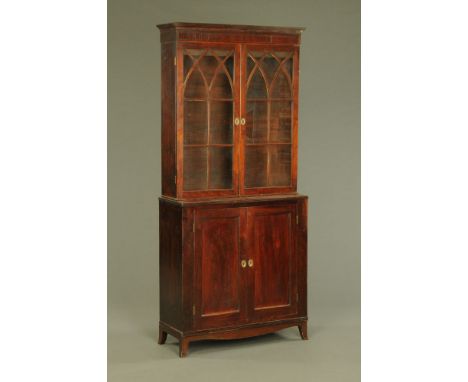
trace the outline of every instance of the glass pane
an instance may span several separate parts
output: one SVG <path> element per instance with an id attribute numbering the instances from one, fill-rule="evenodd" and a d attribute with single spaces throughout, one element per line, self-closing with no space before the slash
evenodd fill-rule
<path id="1" fill-rule="evenodd" d="M 230 82 L 224 70 L 220 69 L 213 82 L 211 86 L 210 93 L 210 98 L 223 98 L 232 99 L 232 90 Z"/>
<path id="2" fill-rule="evenodd" d="M 252 70 L 255 66 L 255 62 L 254 61 L 251 57 L 248 57 L 247 60 L 247 78 L 248 78 Z"/>
<path id="3" fill-rule="evenodd" d="M 224 65 L 227 70 L 232 81 L 233 77 L 234 67 L 234 59 L 231 51 L 231 56 L 228 58 L 226 60 L 224 64 Z"/>
<path id="4" fill-rule="evenodd" d="M 212 50 L 208 53 L 214 55 L 218 58 L 218 64 L 219 66 L 221 62 L 224 62 L 224 67 L 226 68 L 229 75 L 231 79 L 233 78 L 234 62 L 233 56 L 234 52 L 233 51 L 217 50 Z"/>
<path id="5" fill-rule="evenodd" d="M 291 142 L 291 101 L 271 101 L 270 112 L 270 142 L 284 142 L 288 143 Z"/>
<path id="6" fill-rule="evenodd" d="M 206 101 L 184 101 L 184 144 L 207 144 L 207 105 Z"/>
<path id="7" fill-rule="evenodd" d="M 207 89 L 204 81 L 199 71 L 195 69 L 188 78 L 185 87 L 185 92 L 184 94 L 185 98 L 207 98 Z"/>
<path id="8" fill-rule="evenodd" d="M 232 189 L 232 147 L 210 147 L 209 174 L 209 189 Z"/>
<path id="9" fill-rule="evenodd" d="M 184 147 L 184 181 L 184 190 L 190 191 L 191 190 L 202 190 L 206 189 L 207 185 L 207 147 Z"/>
<path id="10" fill-rule="evenodd" d="M 267 126 L 267 102 L 257 102 L 247 101 L 246 128 L 246 143 L 250 144 L 253 143 L 266 142 L 267 140 L 268 127 Z"/>
<path id="11" fill-rule="evenodd" d="M 250 55 L 254 57 L 254 58 L 258 60 L 262 58 L 265 54 L 265 52 L 261 51 L 250 51 L 249 54 Z"/>
<path id="12" fill-rule="evenodd" d="M 291 145 L 269 145 L 270 167 L 269 182 L 269 186 L 290 186 L 291 180 Z"/>
<path id="13" fill-rule="evenodd" d="M 287 57 L 291 55 L 291 52 L 287 51 L 275 51 L 274 54 L 275 56 L 281 60 L 282 60 Z"/>
<path id="14" fill-rule="evenodd" d="M 263 187 L 267 186 L 267 146 L 246 146 L 245 151 L 245 178 L 244 180 L 246 188 L 259 187 Z"/>
<path id="15" fill-rule="evenodd" d="M 270 84 L 271 84 L 273 77 L 279 66 L 279 64 L 277 60 L 271 56 L 269 55 L 264 58 L 261 64 L 262 67 L 264 72 L 267 77 L 269 85 Z"/>
<path id="16" fill-rule="evenodd" d="M 210 84 L 212 80 L 215 71 L 218 65 L 218 61 L 217 60 L 213 55 L 208 52 L 199 62 L 199 67 L 206 79 L 208 84 Z"/>
<path id="17" fill-rule="evenodd" d="M 191 56 L 196 60 L 204 51 L 199 49 L 186 49 L 185 52 L 186 54 Z"/>
<path id="18" fill-rule="evenodd" d="M 291 88 L 288 80 L 285 74 L 282 70 L 280 70 L 272 85 L 271 96 L 274 98 L 289 98 L 292 96 L 291 92 Z"/>
<path id="19" fill-rule="evenodd" d="M 264 99 L 267 97 L 266 84 L 261 73 L 259 69 L 256 69 L 251 79 L 249 85 L 248 83 L 247 99 Z"/>
<path id="20" fill-rule="evenodd" d="M 193 61 L 191 57 L 187 55 L 184 55 L 184 64 L 183 62 L 184 68 L 184 79 L 186 79 L 188 73 L 193 64 Z"/>
<path id="21" fill-rule="evenodd" d="M 291 79 L 292 79 L 292 58 L 288 58 L 282 65 L 282 66 Z"/>
<path id="22" fill-rule="evenodd" d="M 233 118 L 233 103 L 228 101 L 227 102 L 219 101 L 210 101 L 210 144 L 232 144 L 233 140 L 232 126 Z"/>
<path id="23" fill-rule="evenodd" d="M 291 187 L 291 180 L 293 104 L 292 82 L 293 58 L 293 51 L 277 51 L 258 50 L 248 52 L 247 63 L 247 92 L 245 138 L 245 175 L 244 188 L 267 187 Z"/>

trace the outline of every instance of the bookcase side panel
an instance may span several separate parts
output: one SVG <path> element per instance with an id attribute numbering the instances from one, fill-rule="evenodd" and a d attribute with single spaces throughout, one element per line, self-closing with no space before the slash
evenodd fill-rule
<path id="1" fill-rule="evenodd" d="M 182 209 L 176 205 L 162 201 L 160 201 L 159 207 L 159 249 L 159 275 L 160 315 L 160 320 L 178 329 L 182 329 L 183 324 L 182 309 Z"/>
<path id="2" fill-rule="evenodd" d="M 162 171 L 161 175 L 162 183 L 162 194 L 166 196 L 176 197 L 176 103 L 176 80 L 174 60 L 175 56 L 175 42 L 161 43 L 161 138 L 161 155 Z"/>

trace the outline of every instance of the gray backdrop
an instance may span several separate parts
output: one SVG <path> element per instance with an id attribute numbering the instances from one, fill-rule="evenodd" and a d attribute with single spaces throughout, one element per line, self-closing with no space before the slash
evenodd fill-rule
<path id="1" fill-rule="evenodd" d="M 109 381 L 154 381 L 160 377 L 172 382 L 186 378 L 198 381 L 224 376 L 224 380 L 277 380 L 358 381 L 360 377 L 360 18 L 359 0 L 195 0 L 108 0 L 108 343 Z M 157 198 L 160 194 L 160 57 L 159 32 L 155 25 L 175 21 L 307 27 L 302 38 L 300 67 L 299 154 L 298 191 L 309 196 L 309 341 L 300 341 L 296 328 L 253 339 L 192 344 L 188 359 L 178 360 L 176 341 L 169 336 L 167 345 L 158 346 L 155 341 L 158 316 L 158 215 Z"/>

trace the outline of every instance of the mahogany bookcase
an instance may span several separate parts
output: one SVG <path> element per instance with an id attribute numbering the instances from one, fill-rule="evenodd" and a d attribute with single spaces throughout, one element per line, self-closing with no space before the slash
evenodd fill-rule
<path id="1" fill-rule="evenodd" d="M 307 339 L 307 197 L 297 193 L 298 94 L 299 78 L 299 47 L 302 28 L 295 28 L 183 23 L 160 24 L 162 71 L 162 195 L 159 200 L 159 235 L 160 241 L 159 264 L 160 302 L 159 343 L 164 344 L 168 333 L 179 339 L 179 356 L 186 356 L 190 342 L 205 339 L 232 339 L 259 335 L 297 325 L 302 338 Z"/>

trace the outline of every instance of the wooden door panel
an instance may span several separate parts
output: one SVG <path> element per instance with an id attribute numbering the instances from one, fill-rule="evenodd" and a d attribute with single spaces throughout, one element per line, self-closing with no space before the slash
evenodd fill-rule
<path id="1" fill-rule="evenodd" d="M 255 309 L 269 308 L 273 306 L 285 306 L 290 304 L 290 268 L 289 264 L 291 259 L 291 213 L 287 211 L 283 211 L 275 214 L 267 214 L 256 216 L 254 222 L 256 243 L 255 244 L 256 250 L 254 256 L 255 287 L 254 296 L 254 305 Z"/>
<path id="2" fill-rule="evenodd" d="M 196 212 L 195 221 L 195 297 L 194 314 L 195 328 L 205 328 L 228 325 L 238 322 L 243 319 L 244 283 L 240 265 L 241 257 L 241 209 L 237 208 L 219 209 L 200 210 Z"/>
<path id="3" fill-rule="evenodd" d="M 239 312 L 240 308 L 239 283 L 239 272 L 238 268 L 239 256 L 239 227 L 238 216 L 231 217 L 213 218 L 208 220 L 203 224 L 201 238 L 203 250 L 201 258 L 202 296 L 201 313 L 203 317 L 224 314 Z"/>
<path id="4" fill-rule="evenodd" d="M 290 315 L 297 313 L 297 290 L 295 237 L 296 231 L 296 205 L 291 205 L 276 207 L 254 207 L 248 208 L 247 216 L 249 248 L 248 257 L 252 259 L 251 275 L 252 281 L 249 308 L 249 319 L 255 320 L 268 318 L 272 319 Z"/>

